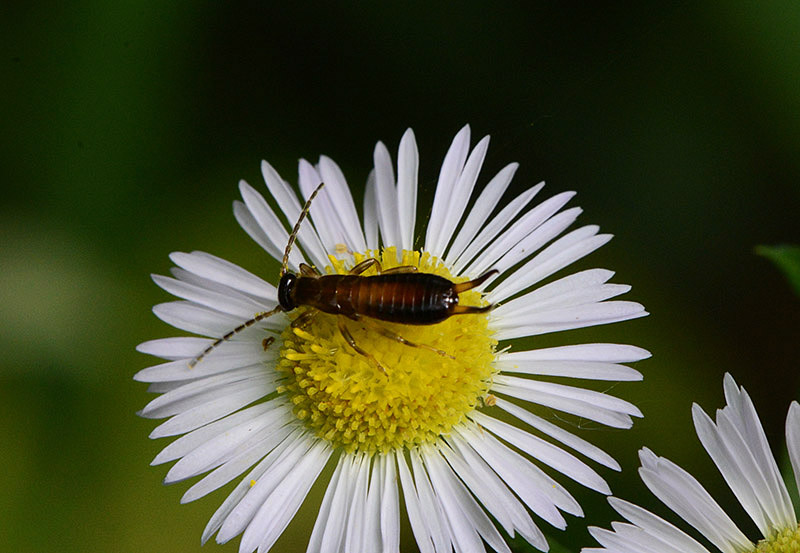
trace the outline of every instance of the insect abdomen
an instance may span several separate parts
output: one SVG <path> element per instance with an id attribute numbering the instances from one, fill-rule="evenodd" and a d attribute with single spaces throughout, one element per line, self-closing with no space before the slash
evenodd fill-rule
<path id="1" fill-rule="evenodd" d="M 349 316 L 362 315 L 385 321 L 417 325 L 434 324 L 447 318 L 458 303 L 458 294 L 453 291 L 453 283 L 446 279 L 435 275 L 415 273 L 398 273 L 366 277 L 351 275 L 327 275 L 302 283 L 309 287 L 298 287 L 298 303 L 310 305 L 325 312 Z"/>
<path id="2" fill-rule="evenodd" d="M 437 323 L 447 318 L 458 301 L 458 296 L 453 290 L 452 282 L 436 275 L 413 273 L 399 273 L 361 278 L 353 284 L 353 306 L 357 313 L 385 321 L 420 325 Z"/>

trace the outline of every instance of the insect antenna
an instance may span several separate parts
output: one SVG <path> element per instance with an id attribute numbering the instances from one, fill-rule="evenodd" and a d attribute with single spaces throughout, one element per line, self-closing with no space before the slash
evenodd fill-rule
<path id="1" fill-rule="evenodd" d="M 190 369 L 197 365 L 206 356 L 223 343 L 228 341 L 234 336 L 252 325 L 277 313 L 285 310 L 279 305 L 272 310 L 256 314 L 254 317 L 244 322 L 232 330 L 216 340 L 197 355 L 190 360 L 188 364 Z M 324 185 L 324 183 L 320 183 L 318 187 L 314 190 L 306 202 L 290 235 L 284 254 L 280 274 L 282 278 L 288 271 L 288 260 L 291 249 L 296 239 L 301 223 L 308 213 L 312 202 Z"/>
<path id="2" fill-rule="evenodd" d="M 312 201 L 317 195 L 324 185 L 324 181 L 314 190 L 306 202 L 293 229 L 288 241 L 283 258 L 280 274 L 281 277 L 285 275 L 288 271 L 288 265 L 289 255 L 297 236 L 302 222 L 308 213 L 311 206 Z"/>
<path id="3" fill-rule="evenodd" d="M 212 343 L 201 352 L 189 361 L 189 369 L 194 368 L 200 361 L 221 344 L 228 341 L 234 336 L 252 325 L 277 313 L 283 311 L 282 307 L 279 305 L 273 309 L 265 312 L 259 313 L 252 318 L 246 321 Z"/>

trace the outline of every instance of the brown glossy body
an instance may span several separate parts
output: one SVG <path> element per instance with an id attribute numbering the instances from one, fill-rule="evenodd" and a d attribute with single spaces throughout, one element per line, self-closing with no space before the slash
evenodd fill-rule
<path id="1" fill-rule="evenodd" d="M 291 309 L 305 305 L 327 313 L 344 315 L 353 318 L 362 315 L 384 321 L 418 325 L 436 324 L 453 315 L 459 299 L 454 283 L 437 275 L 409 272 L 384 274 L 372 276 L 344 275 L 327 275 L 316 277 L 297 276 L 291 284 L 287 283 L 286 297 L 289 301 L 282 307 Z"/>

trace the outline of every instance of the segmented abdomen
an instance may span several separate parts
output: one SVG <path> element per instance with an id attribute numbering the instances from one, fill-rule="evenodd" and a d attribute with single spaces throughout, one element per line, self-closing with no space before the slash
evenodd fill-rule
<path id="1" fill-rule="evenodd" d="M 365 277 L 350 275 L 335 275 L 323 276 L 318 279 L 319 293 L 315 307 L 327 312 L 347 315 L 358 314 L 385 321 L 419 325 L 432 324 L 445 320 L 458 302 L 458 296 L 454 293 L 452 282 L 436 275 L 416 273 L 399 273 Z"/>

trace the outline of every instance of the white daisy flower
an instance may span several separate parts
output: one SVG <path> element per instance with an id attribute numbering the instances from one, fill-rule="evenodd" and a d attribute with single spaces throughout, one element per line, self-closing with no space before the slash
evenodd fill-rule
<path id="1" fill-rule="evenodd" d="M 724 376 L 724 390 L 727 405 L 716 413 L 716 423 L 695 403 L 692 412 L 698 437 L 733 492 L 760 532 L 762 539 L 755 544 L 739 529 L 699 482 L 679 466 L 644 447 L 640 452 L 640 476 L 649 489 L 667 506 L 692 526 L 719 551 L 726 553 L 758 552 L 793 553 L 800 551 L 800 529 L 790 497 L 752 402 L 744 388 L 738 387 L 730 373 Z M 642 508 L 612 496 L 609 501 L 615 510 L 626 519 L 628 523 L 614 522 L 611 531 L 591 526 L 590 531 L 602 548 L 583 548 L 583 552 L 631 553 L 636 552 L 671 553 L 702 553 L 710 551 L 677 527 Z M 786 443 L 795 477 L 800 485 L 800 403 L 792 401 L 786 423 Z"/>
<path id="2" fill-rule="evenodd" d="M 484 542 L 497 551 L 510 551 L 492 518 L 511 536 L 518 534 L 543 551 L 548 543 L 530 512 L 561 530 L 567 525 L 563 513 L 582 516 L 581 507 L 565 488 L 540 468 L 544 464 L 587 487 L 609 495 L 607 483 L 582 457 L 617 471 L 620 467 L 607 453 L 529 410 L 532 404 L 617 428 L 627 428 L 640 413 L 634 405 L 602 392 L 551 381 L 553 377 L 615 381 L 638 381 L 642 375 L 624 364 L 650 357 L 647 351 L 630 345 L 594 343 L 511 352 L 513 339 L 636 318 L 647 314 L 639 303 L 607 300 L 630 290 L 628 286 L 607 283 L 614 273 L 595 268 L 540 284 L 565 267 L 605 244 L 611 237 L 590 224 L 563 234 L 581 212 L 579 208 L 562 209 L 574 193 L 560 193 L 530 208 L 544 184 L 534 185 L 497 211 L 518 164 L 510 164 L 493 177 L 467 210 L 488 148 L 488 136 L 470 150 L 470 128 L 465 126 L 455 137 L 442 165 L 423 247 L 417 249 L 418 150 L 411 129 L 400 142 L 396 172 L 386 145 L 377 143 L 361 220 L 343 174 L 331 159 L 299 163 L 299 187 L 305 199 L 324 181 L 287 261 L 290 272 L 317 279 L 310 266 L 323 273 L 345 273 L 366 259 L 378 259 L 383 271 L 404 265 L 460 283 L 496 270 L 482 287 L 460 293 L 460 306 L 497 306 L 489 312 L 454 315 L 437 324 L 398 324 L 364 318 L 357 321 L 303 307 L 258 320 L 225 339 L 198 360 L 199 354 L 218 338 L 278 305 L 278 289 L 272 284 L 224 260 L 202 252 L 172 253 L 173 277 L 153 276 L 158 286 L 183 299 L 154 307 L 155 315 L 175 327 L 200 336 L 156 340 L 140 344 L 139 350 L 168 361 L 141 371 L 134 377 L 161 395 L 141 410 L 142 417 L 169 418 L 153 431 L 151 438 L 180 436 L 154 459 L 153 464 L 177 461 L 165 476 L 167 484 L 206 474 L 187 490 L 182 502 L 194 501 L 246 473 L 208 523 L 201 539 L 225 542 L 241 534 L 240 552 L 268 551 L 290 522 L 327 463 L 334 464 L 307 551 L 399 551 L 401 499 L 416 541 L 421 552 L 484 551 Z M 245 231 L 275 259 L 282 260 L 291 227 L 301 214 L 302 201 L 267 162 L 261 172 L 279 213 L 247 182 L 239 183 L 243 201 L 234 203 L 234 214 Z M 420 347 L 403 344 L 394 333 Z M 361 275 L 376 274 L 375 265 Z"/>

